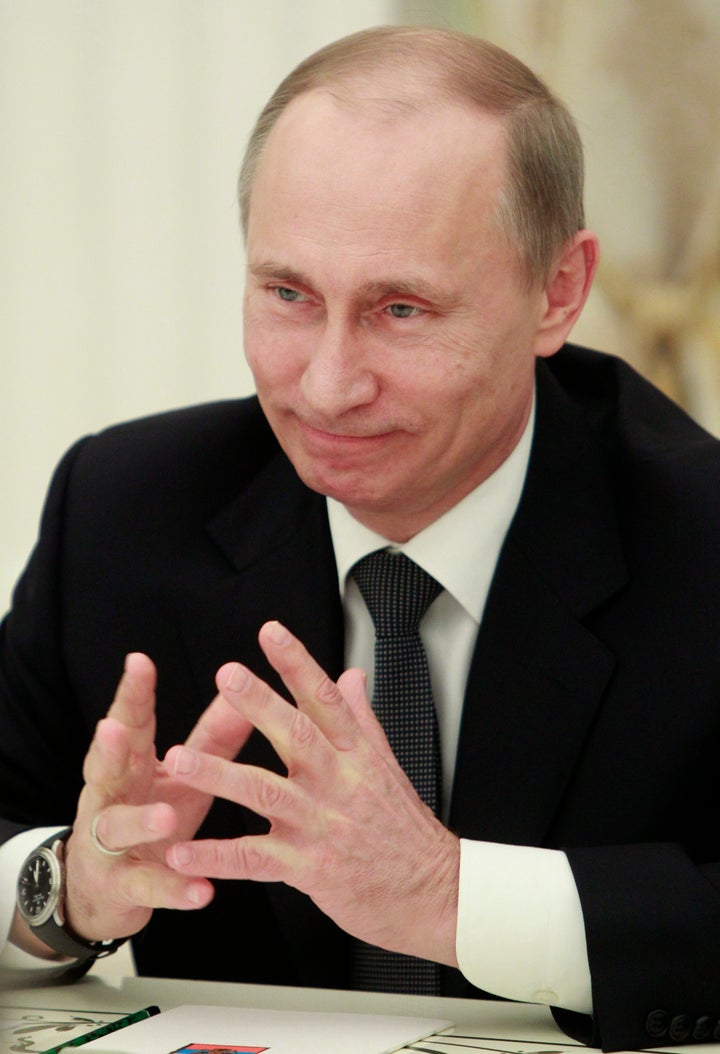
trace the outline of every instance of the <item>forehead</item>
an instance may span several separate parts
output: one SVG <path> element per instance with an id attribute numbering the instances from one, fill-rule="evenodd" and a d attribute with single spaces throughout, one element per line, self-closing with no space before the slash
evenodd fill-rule
<path id="1" fill-rule="evenodd" d="M 283 232 L 307 239 L 332 237 L 337 245 L 373 231 L 391 246 L 394 239 L 406 240 L 417 233 L 451 243 L 470 227 L 476 235 L 494 217 L 505 176 L 507 150 L 503 123 L 496 117 L 460 104 L 435 98 L 421 106 L 375 93 L 351 100 L 338 98 L 326 91 L 312 91 L 293 100 L 277 120 L 260 157 L 250 199 L 248 242 Z"/>

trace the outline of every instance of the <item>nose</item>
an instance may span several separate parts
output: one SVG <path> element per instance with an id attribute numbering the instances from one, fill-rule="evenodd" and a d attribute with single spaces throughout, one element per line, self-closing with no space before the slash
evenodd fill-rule
<path id="1" fill-rule="evenodd" d="M 377 396 L 378 388 L 377 379 L 371 367 L 366 339 L 354 327 L 351 320 L 327 318 L 312 350 L 301 380 L 301 391 L 309 409 L 323 420 L 336 420 L 352 410 L 372 403 Z"/>

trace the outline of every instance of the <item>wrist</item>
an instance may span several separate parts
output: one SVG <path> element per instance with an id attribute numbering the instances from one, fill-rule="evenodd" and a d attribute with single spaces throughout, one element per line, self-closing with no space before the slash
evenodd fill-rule
<path id="1" fill-rule="evenodd" d="M 460 864 L 460 843 L 458 838 L 445 828 L 440 828 L 440 836 L 436 842 L 426 844 L 423 871 L 417 870 L 417 881 L 411 900 L 413 904 L 413 923 L 405 927 L 404 934 L 405 945 L 397 950 L 453 967 L 457 967 L 457 955 L 456 951 Z M 420 920 L 424 920 L 424 925 L 419 925 Z"/>
<path id="2" fill-rule="evenodd" d="M 446 831 L 447 839 L 442 849 L 441 864 L 439 871 L 439 882 L 437 894 L 437 913 L 435 917 L 437 921 L 435 936 L 438 950 L 435 960 L 452 967 L 458 967 L 456 947 L 457 937 L 460 871 L 460 841 L 456 836 Z"/>
<path id="3" fill-rule="evenodd" d="M 29 854 L 21 869 L 17 886 L 17 904 L 18 926 L 24 924 L 27 928 L 15 942 L 31 953 L 44 958 L 76 960 L 88 968 L 95 959 L 112 954 L 124 940 L 89 941 L 73 931 L 65 916 L 65 847 L 72 831 L 68 828 L 59 834 L 53 835 Z"/>

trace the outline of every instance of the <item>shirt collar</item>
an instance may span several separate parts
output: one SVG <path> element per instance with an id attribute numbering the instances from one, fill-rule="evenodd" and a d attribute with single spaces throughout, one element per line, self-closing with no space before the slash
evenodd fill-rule
<path id="1" fill-rule="evenodd" d="M 395 544 L 356 521 L 343 505 L 331 498 L 327 498 L 328 512 L 341 592 L 343 597 L 347 573 L 360 558 L 380 548 L 389 548 L 403 552 L 441 583 L 477 622 L 481 621 L 486 597 L 504 539 L 520 499 L 530 455 L 535 412 L 534 404 L 525 430 L 512 452 L 493 474 L 451 509 L 404 544 Z"/>

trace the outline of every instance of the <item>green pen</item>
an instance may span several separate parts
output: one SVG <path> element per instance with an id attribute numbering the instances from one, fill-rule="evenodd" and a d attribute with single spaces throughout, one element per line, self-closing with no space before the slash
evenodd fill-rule
<path id="1" fill-rule="evenodd" d="M 160 1007 L 153 1005 L 101 1026 L 84 1035 L 69 1040 L 40 1053 L 43 1054 L 58 1054 L 68 1048 L 77 1047 L 133 1024 L 160 1013 Z"/>

